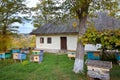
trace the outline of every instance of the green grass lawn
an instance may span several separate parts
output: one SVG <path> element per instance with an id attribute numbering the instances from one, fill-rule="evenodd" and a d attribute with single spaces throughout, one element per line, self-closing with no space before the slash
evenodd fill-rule
<path id="1" fill-rule="evenodd" d="M 63 55 L 47 54 L 47 52 L 44 56 L 44 58 L 43 62 L 39 64 L 37 63 L 29 62 L 29 60 L 26 60 L 21 63 L 19 62 L 15 63 L 12 59 L 6 60 L 1 60 L 0 63 L 0 80 L 86 80 L 86 74 L 76 74 L 72 71 L 74 62 L 74 60 L 69 60 L 67 56 L 68 55 Z M 120 78 L 120 66 L 116 65 L 115 64 L 111 70 L 111 80 L 119 80 Z"/>

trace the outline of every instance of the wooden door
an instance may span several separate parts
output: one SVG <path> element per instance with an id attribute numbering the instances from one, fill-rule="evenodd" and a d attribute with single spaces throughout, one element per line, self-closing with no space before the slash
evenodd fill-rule
<path id="1" fill-rule="evenodd" d="M 61 50 L 67 50 L 67 38 L 65 37 L 61 37 Z"/>

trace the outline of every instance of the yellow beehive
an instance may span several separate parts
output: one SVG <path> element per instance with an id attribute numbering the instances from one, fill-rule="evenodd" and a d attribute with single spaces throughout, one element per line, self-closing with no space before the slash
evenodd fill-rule
<path id="1" fill-rule="evenodd" d="M 68 54 L 68 57 L 71 58 L 75 58 L 75 54 Z"/>
<path id="2" fill-rule="evenodd" d="M 67 52 L 68 56 L 67 54 L 68 58 L 75 58 L 76 54 L 76 52 Z"/>
<path id="3" fill-rule="evenodd" d="M 13 55 L 13 59 L 18 59 L 18 53 L 14 53 Z"/>

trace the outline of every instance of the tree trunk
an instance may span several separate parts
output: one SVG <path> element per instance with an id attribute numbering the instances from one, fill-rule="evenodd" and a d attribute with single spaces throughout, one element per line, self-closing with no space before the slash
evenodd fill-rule
<path id="1" fill-rule="evenodd" d="M 83 72 L 84 68 L 84 53 L 85 53 L 83 44 L 82 43 L 79 39 L 81 37 L 83 37 L 81 36 L 85 33 L 86 29 L 86 26 L 85 26 L 87 19 L 87 15 L 85 16 L 81 19 L 80 19 L 78 28 L 79 28 L 78 40 L 77 43 L 76 56 L 74 64 L 74 69 L 72 70 L 76 73 L 78 73 Z"/>
<path id="2" fill-rule="evenodd" d="M 82 72 L 83 71 L 84 63 L 84 48 L 81 42 L 78 42 L 77 45 L 76 54 L 77 52 L 74 64 L 74 69 L 72 70 L 76 73 Z"/>

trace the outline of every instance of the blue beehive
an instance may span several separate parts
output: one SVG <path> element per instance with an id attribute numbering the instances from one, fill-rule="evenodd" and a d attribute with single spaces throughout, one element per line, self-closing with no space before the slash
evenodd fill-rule
<path id="1" fill-rule="evenodd" d="M 43 60 L 43 55 L 40 55 L 39 57 L 39 61 L 42 62 Z"/>
<path id="2" fill-rule="evenodd" d="M 40 50 L 40 54 L 39 59 L 41 63 L 43 60 L 44 50 Z"/>
<path id="3" fill-rule="evenodd" d="M 20 53 L 20 50 L 18 49 L 14 49 L 9 52 L 13 53 Z"/>
<path id="4" fill-rule="evenodd" d="M 100 52 L 96 51 L 88 51 L 87 54 L 87 58 L 91 60 L 100 60 Z"/>
<path id="5" fill-rule="evenodd" d="M 2 54 L 0 54 L 0 60 L 2 58 Z"/>
<path id="6" fill-rule="evenodd" d="M 120 60 L 120 54 L 118 53 L 116 53 L 116 57 L 119 62 Z"/>
<path id="7" fill-rule="evenodd" d="M 116 55 L 117 62 L 120 66 L 120 53 L 117 52 Z"/>
<path id="8" fill-rule="evenodd" d="M 21 49 L 21 52 L 26 53 L 24 54 L 29 54 L 30 53 L 29 49 Z"/>
<path id="9" fill-rule="evenodd" d="M 2 58 L 5 58 L 3 59 L 7 58 L 11 58 L 12 54 L 8 52 L 2 54 Z"/>
<path id="10" fill-rule="evenodd" d="M 44 54 L 44 50 L 40 50 L 40 55 L 43 55 Z"/>
<path id="11" fill-rule="evenodd" d="M 87 58 L 90 59 L 94 59 L 93 52 L 87 52 Z"/>
<path id="12" fill-rule="evenodd" d="M 18 59 L 21 60 L 25 60 L 26 58 L 26 54 L 19 53 L 18 55 Z"/>

